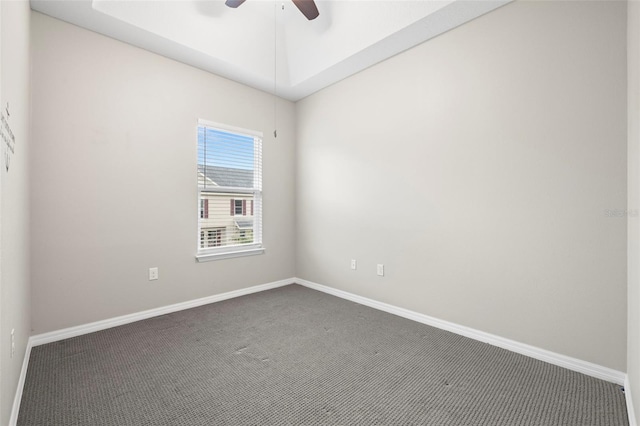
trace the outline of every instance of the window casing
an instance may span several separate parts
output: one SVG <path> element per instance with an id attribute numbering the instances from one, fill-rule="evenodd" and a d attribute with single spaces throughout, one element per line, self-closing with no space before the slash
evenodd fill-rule
<path id="1" fill-rule="evenodd" d="M 263 253 L 262 238 L 262 133 L 236 128 L 206 121 L 198 120 L 198 147 L 197 170 L 198 192 L 198 243 L 197 260 L 202 261 Z"/>

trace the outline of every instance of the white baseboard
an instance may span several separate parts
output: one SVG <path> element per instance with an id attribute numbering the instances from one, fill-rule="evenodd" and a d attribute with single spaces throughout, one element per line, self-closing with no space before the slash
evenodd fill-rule
<path id="1" fill-rule="evenodd" d="M 104 320 L 59 330 L 32 336 L 31 338 L 33 346 L 36 346 L 78 336 L 126 324 L 162 315 L 192 308 L 249 294 L 263 291 L 287 285 L 294 283 L 293 279 L 287 279 L 220 294 L 157 308 Z"/>
<path id="2" fill-rule="evenodd" d="M 309 288 L 317 290 L 345 299 L 428 325 L 499 347 L 543 361 L 597 378 L 618 384 L 623 385 L 626 377 L 625 373 L 602 366 L 515 341 L 443 320 L 350 293 L 302 279 L 296 278 L 295 282 Z"/>
<path id="3" fill-rule="evenodd" d="M 32 344 L 31 338 L 29 338 L 27 344 L 24 357 L 22 366 L 12 408 L 9 422 L 9 426 L 16 426 L 17 422 L 18 415 L 23 392 L 26 375 L 31 352 Z"/>
<path id="4" fill-rule="evenodd" d="M 627 409 L 629 422 L 629 426 L 638 426 L 636 418 L 635 413 L 631 391 L 631 385 L 628 376 L 627 376 L 624 383 L 625 395 Z"/>
<path id="5" fill-rule="evenodd" d="M 636 419 L 631 393 L 631 386 L 627 374 L 613 369 L 546 350 L 467 327 L 405 309 L 330 287 L 299 278 L 294 278 L 295 283 L 348 300 L 402 317 L 467 337 L 558 366 L 590 376 L 624 386 L 626 404 L 629 422 L 629 426 L 638 426 Z"/>
<path id="6" fill-rule="evenodd" d="M 153 309 L 73 327 L 32 336 L 29 338 L 11 413 L 9 426 L 16 426 L 31 351 L 33 347 L 114 327 L 166 314 L 238 297 L 280 287 L 294 283 L 295 279 L 291 278 L 224 293 Z"/>
<path id="7" fill-rule="evenodd" d="M 631 387 L 626 374 L 622 372 L 511 340 L 405 309 L 299 278 L 291 278 L 238 290 L 122 316 L 33 336 L 29 338 L 10 418 L 9 426 L 16 426 L 28 364 L 32 347 L 94 332 L 166 314 L 288 285 L 294 283 L 402 317 L 480 341 L 597 378 L 625 386 L 625 394 L 630 426 L 637 426 L 631 398 Z"/>

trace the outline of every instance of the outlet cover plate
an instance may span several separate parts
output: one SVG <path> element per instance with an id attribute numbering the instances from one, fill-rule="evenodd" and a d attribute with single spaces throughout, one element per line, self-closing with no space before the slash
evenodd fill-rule
<path id="1" fill-rule="evenodd" d="M 159 275 L 158 267 L 151 267 L 153 268 L 149 268 L 149 280 L 157 280 Z"/>

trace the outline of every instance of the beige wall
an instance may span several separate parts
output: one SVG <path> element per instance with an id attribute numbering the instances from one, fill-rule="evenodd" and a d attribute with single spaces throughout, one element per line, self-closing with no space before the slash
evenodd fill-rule
<path id="1" fill-rule="evenodd" d="M 631 389 L 636 416 L 640 415 L 640 223 L 640 219 L 638 215 L 640 211 L 640 3 L 636 1 L 628 1 L 628 8 L 628 111 L 628 208 L 631 213 L 628 217 L 628 308 L 627 371 Z"/>
<path id="2" fill-rule="evenodd" d="M 508 5 L 315 94 L 297 104 L 297 272 L 299 277 L 625 372 L 626 368 L 626 6 L 625 2 L 584 2 L 517 2 Z M 385 264 L 385 277 L 376 276 L 376 263 Z M 358 259 L 358 270 L 350 270 L 350 259 Z"/>
<path id="3" fill-rule="evenodd" d="M 294 104 L 280 100 L 278 107 L 278 139 L 273 138 L 273 96 L 34 12 L 32 21 L 33 97 L 32 213 L 33 327 L 36 334 L 283 279 L 294 276 L 294 145 Z M 196 130 L 198 118 L 264 132 L 263 153 L 264 255 L 196 264 L 198 206 L 196 178 Z M 148 267 L 159 266 L 159 281 L 147 281 Z"/>
<path id="4" fill-rule="evenodd" d="M 30 13 L 28 1 L 0 1 L 1 22 L 0 27 L 1 53 L 0 76 L 0 107 L 4 110 L 9 103 L 8 123 L 15 138 L 15 150 L 11 158 L 8 171 L 3 157 L 5 150 L 2 146 L 0 160 L 0 242 L 1 246 L 0 269 L 0 424 L 7 426 L 30 331 L 29 238 L 28 174 L 29 138 L 29 37 Z M 11 358 L 10 329 L 15 329 L 16 352 Z"/>

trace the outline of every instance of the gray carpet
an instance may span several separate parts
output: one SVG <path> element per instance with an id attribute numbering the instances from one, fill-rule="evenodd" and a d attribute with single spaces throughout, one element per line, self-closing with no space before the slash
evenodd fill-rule
<path id="1" fill-rule="evenodd" d="M 18 420 L 18 426 L 121 426 L 306 425 L 627 425 L 624 393 L 619 386 L 596 379 L 296 285 L 285 287 L 208 305 L 33 348 Z"/>

